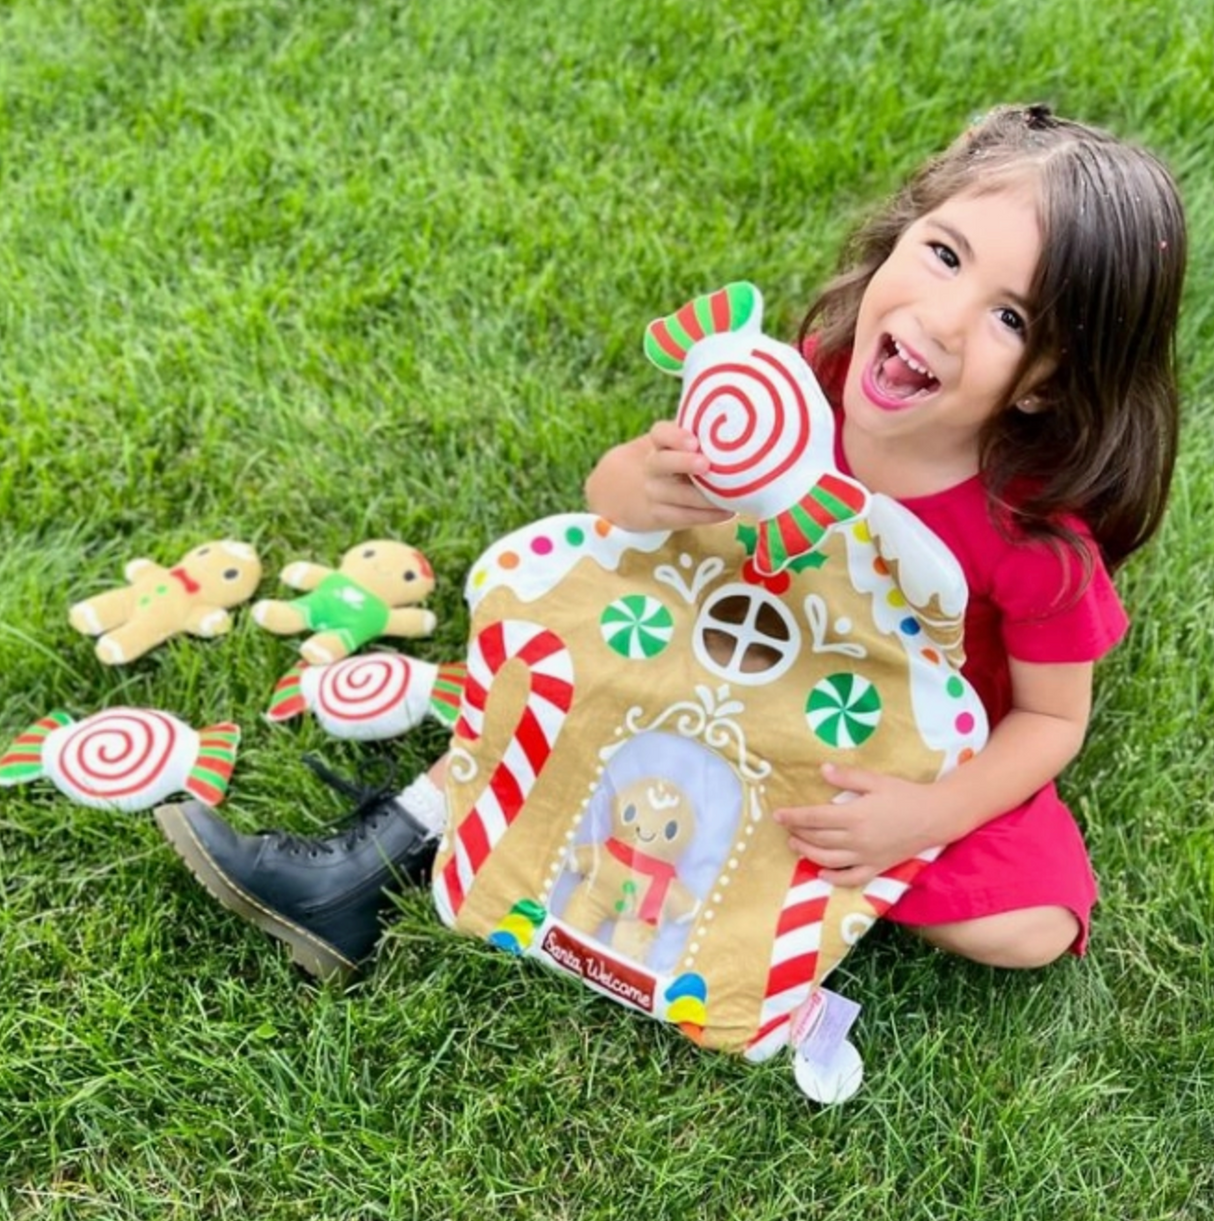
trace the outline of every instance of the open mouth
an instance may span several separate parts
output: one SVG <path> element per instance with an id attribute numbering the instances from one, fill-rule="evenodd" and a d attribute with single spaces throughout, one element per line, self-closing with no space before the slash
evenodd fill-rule
<path id="1" fill-rule="evenodd" d="M 940 381 L 925 364 L 891 335 L 883 335 L 872 369 L 872 383 L 883 397 L 895 403 L 907 403 L 924 398 L 936 392 L 940 387 Z"/>

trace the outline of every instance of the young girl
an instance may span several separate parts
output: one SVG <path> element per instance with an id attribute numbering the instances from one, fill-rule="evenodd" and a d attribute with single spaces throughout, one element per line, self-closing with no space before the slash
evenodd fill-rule
<path id="1" fill-rule="evenodd" d="M 1090 713 L 1093 663 L 1118 642 L 1128 626 L 1108 574 L 1154 534 L 1163 513 L 1176 453 L 1178 421 L 1174 339 L 1185 265 L 1185 223 L 1174 182 L 1153 155 L 1032 105 L 997 109 L 921 169 L 850 241 L 841 271 L 811 306 L 801 330 L 804 349 L 837 413 L 839 468 L 902 503 L 936 532 L 956 555 L 969 581 L 965 673 L 983 698 L 992 728 L 988 746 L 966 765 L 929 785 L 828 764 L 825 778 L 853 800 L 777 810 L 793 850 L 820 865 L 827 880 L 851 887 L 935 844 L 949 845 L 887 915 L 940 947 L 990 965 L 1031 968 L 1084 948 L 1097 888 L 1079 830 L 1053 782 L 1082 745 Z M 346 972 L 373 949 L 392 887 L 423 875 L 444 817 L 440 764 L 398 797 L 375 796 L 345 833 L 317 841 L 270 832 L 240 836 L 202 805 L 168 807 L 157 814 L 174 847 L 220 901 L 294 947 L 296 960 L 320 975 Z M 631 530 L 675 529 L 725 520 L 690 481 L 708 468 L 691 433 L 664 422 L 604 454 L 585 486 L 590 509 Z"/>

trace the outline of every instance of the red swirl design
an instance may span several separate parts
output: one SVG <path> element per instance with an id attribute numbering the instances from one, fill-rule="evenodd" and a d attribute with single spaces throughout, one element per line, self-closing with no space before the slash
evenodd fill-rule
<path id="1" fill-rule="evenodd" d="M 89 717 L 70 728 L 59 755 L 58 768 L 63 781 L 83 795 L 112 800 L 143 792 L 160 780 L 174 752 L 182 742 L 178 723 L 172 718 L 156 711 L 137 709 L 114 709 Z"/>
<path id="2" fill-rule="evenodd" d="M 778 355 L 755 349 L 746 361 L 728 361 L 708 366 L 685 388 L 677 423 L 695 433 L 712 464 L 710 474 L 696 478 L 708 493 L 726 500 L 746 497 L 774 482 L 792 468 L 808 447 L 811 431 L 809 405 L 796 376 Z"/>
<path id="3" fill-rule="evenodd" d="M 407 659 L 399 654 L 384 653 L 357 656 L 326 666 L 320 678 L 317 690 L 317 708 L 335 720 L 350 722 L 368 720 L 393 712 L 405 699 L 411 678 L 411 668 Z"/>

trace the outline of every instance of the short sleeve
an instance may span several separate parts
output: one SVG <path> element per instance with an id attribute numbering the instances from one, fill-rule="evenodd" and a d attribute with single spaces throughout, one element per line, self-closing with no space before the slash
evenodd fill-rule
<path id="1" fill-rule="evenodd" d="M 1009 548 L 995 575 L 995 599 L 1002 608 L 1002 640 L 1009 656 L 1025 662 L 1048 664 L 1096 661 L 1120 642 L 1128 627 L 1127 615 L 1093 541 L 1085 535 L 1077 546 L 1036 541 Z M 1081 548 L 1085 549 L 1090 560 L 1090 571 L 1086 571 Z"/>

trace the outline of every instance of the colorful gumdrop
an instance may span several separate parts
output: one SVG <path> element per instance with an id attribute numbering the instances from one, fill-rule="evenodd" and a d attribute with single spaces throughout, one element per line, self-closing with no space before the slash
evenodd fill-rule
<path id="1" fill-rule="evenodd" d="M 679 1025 L 687 1036 L 698 1042 L 707 1019 L 707 989 L 703 977 L 696 973 L 692 972 L 678 976 L 667 989 L 664 995 L 669 1006 L 666 1014 L 667 1020 Z"/>
<path id="2" fill-rule="evenodd" d="M 509 912 L 489 935 L 488 940 L 493 944 L 514 954 L 521 954 L 531 943 L 537 929 L 541 926 L 546 915 L 545 909 L 539 904 L 531 900 L 521 900 L 513 905 Z"/>
<path id="3" fill-rule="evenodd" d="M 77 722 L 62 710 L 50 713 L 20 734 L 0 760 L 0 786 L 10 786 L 46 778 L 74 802 L 93 808 L 131 812 L 149 808 L 176 792 L 185 792 L 210 805 L 218 805 L 225 796 L 235 762 L 240 736 L 239 726 L 227 721 L 198 731 L 169 714 L 155 710 L 121 707 L 97 713 Z"/>

